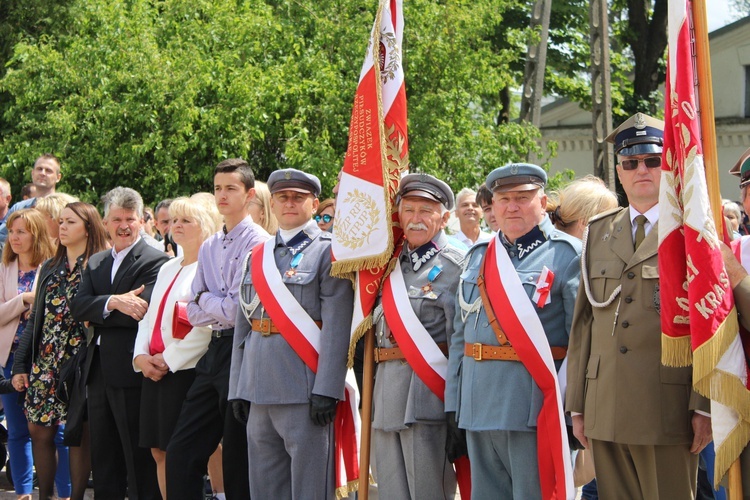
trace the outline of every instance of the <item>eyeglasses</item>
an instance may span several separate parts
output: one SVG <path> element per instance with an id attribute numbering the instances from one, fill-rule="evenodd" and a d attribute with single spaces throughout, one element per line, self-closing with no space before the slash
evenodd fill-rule
<path id="1" fill-rule="evenodd" d="M 624 170 L 634 170 L 638 168 L 639 163 L 643 163 L 647 168 L 657 168 L 661 167 L 662 163 L 661 156 L 649 156 L 649 157 L 637 159 L 624 159 L 619 162 Z"/>
<path id="2" fill-rule="evenodd" d="M 331 215 L 326 214 L 324 215 L 316 215 L 315 214 L 314 219 L 317 223 L 321 223 L 321 219 L 325 224 L 329 223 L 335 218 Z"/>

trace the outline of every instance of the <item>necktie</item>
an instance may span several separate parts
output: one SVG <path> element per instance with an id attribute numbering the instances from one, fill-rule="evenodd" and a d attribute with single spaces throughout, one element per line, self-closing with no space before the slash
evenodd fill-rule
<path id="1" fill-rule="evenodd" d="M 645 223 L 649 220 L 643 215 L 639 215 L 634 219 L 637 226 L 635 234 L 635 248 L 636 251 L 645 238 Z"/>

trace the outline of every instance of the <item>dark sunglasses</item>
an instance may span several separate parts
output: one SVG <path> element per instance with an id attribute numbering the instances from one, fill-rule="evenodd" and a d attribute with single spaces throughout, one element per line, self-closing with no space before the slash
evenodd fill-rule
<path id="1" fill-rule="evenodd" d="M 325 224 L 329 223 L 333 220 L 333 216 L 331 215 L 326 214 L 324 215 L 316 215 L 315 214 L 314 219 L 317 223 L 321 223 L 321 219 Z"/>
<path id="2" fill-rule="evenodd" d="M 638 159 L 625 159 L 620 161 L 623 170 L 634 170 L 638 168 L 639 162 L 643 162 L 647 168 L 657 168 L 661 167 L 662 163 L 661 156 L 651 156 L 646 158 Z"/>

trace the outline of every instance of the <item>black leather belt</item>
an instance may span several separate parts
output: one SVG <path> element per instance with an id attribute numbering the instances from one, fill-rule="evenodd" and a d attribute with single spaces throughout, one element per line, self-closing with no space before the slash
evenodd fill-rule
<path id="1" fill-rule="evenodd" d="M 234 328 L 228 328 L 230 329 L 216 330 L 212 330 L 211 335 L 212 338 L 217 339 L 215 338 L 229 337 L 233 336 L 234 332 Z"/>

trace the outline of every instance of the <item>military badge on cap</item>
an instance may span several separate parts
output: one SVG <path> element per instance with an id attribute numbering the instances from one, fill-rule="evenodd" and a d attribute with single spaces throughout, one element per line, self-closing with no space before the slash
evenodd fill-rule
<path id="1" fill-rule="evenodd" d="M 527 191 L 545 187 L 547 180 L 547 175 L 543 168 L 533 164 L 521 163 L 514 163 L 497 168 L 492 171 L 487 178 L 486 183 L 487 188 L 494 192 Z"/>
<path id="2" fill-rule="evenodd" d="M 662 151 L 664 122 L 643 113 L 637 113 L 625 121 L 606 138 L 607 141 L 615 145 L 614 150 L 615 154 L 622 156 L 631 156 L 645 154 L 660 154 Z"/>
<path id="3" fill-rule="evenodd" d="M 740 177 L 740 188 L 744 187 L 750 183 L 750 148 L 743 153 L 735 165 L 730 169 L 729 173 Z"/>
<path id="4" fill-rule="evenodd" d="M 449 185 L 433 176 L 428 174 L 419 173 L 405 175 L 399 184 L 398 201 L 402 198 L 407 197 L 417 197 L 427 199 L 441 203 L 447 210 L 452 210 L 455 203 L 453 193 Z"/>
<path id="5" fill-rule="evenodd" d="M 274 171 L 269 177 L 267 183 L 269 190 L 271 194 L 281 191 L 288 190 L 299 192 L 313 194 L 316 198 L 320 194 L 321 188 L 320 180 L 314 175 L 295 169 L 283 169 Z"/>

